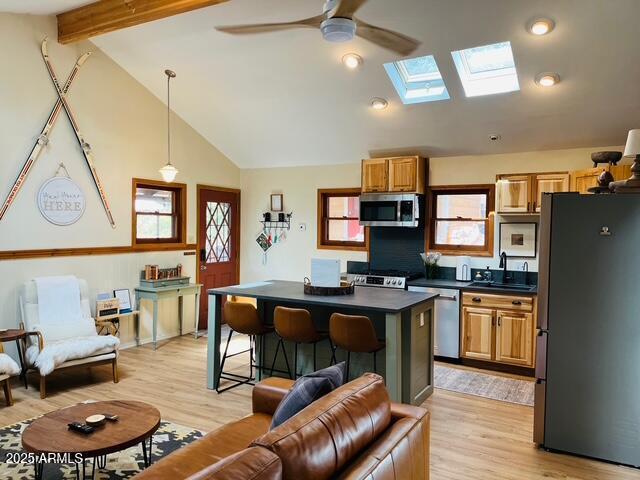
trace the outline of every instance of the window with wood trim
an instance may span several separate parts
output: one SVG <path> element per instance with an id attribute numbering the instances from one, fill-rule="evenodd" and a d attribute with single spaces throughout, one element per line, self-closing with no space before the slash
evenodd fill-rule
<path id="1" fill-rule="evenodd" d="M 429 192 L 429 208 L 430 212 L 429 231 L 427 238 L 427 249 L 453 255 L 463 255 L 492 256 L 494 235 L 493 218 L 495 191 L 494 185 L 467 185 L 463 186 L 442 186 L 432 187 Z"/>
<path id="2" fill-rule="evenodd" d="M 132 245 L 159 244 L 183 244 L 186 240 L 186 185 L 179 183 L 167 183 L 153 180 L 133 179 Z"/>
<path id="3" fill-rule="evenodd" d="M 369 228 L 359 225 L 359 206 L 360 188 L 349 188 L 345 189 L 318 189 L 318 249 L 368 250 Z"/>

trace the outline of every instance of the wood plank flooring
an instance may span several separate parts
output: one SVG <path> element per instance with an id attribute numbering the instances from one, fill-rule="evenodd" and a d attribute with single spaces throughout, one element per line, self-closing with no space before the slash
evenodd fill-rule
<path id="1" fill-rule="evenodd" d="M 251 412 L 250 386 L 243 386 L 219 395 L 206 389 L 206 338 L 194 340 L 192 335 L 162 343 L 155 353 L 149 345 L 121 351 L 120 362 L 120 383 L 112 384 L 110 367 L 82 368 L 54 374 L 48 382 L 49 398 L 39 400 L 36 375 L 32 376 L 28 391 L 14 381 L 13 390 L 15 403 L 13 407 L 0 406 L 0 424 L 4 425 L 16 422 L 85 400 L 130 399 L 145 401 L 158 407 L 164 419 L 208 432 Z M 539 479 L 596 480 L 640 480 L 640 471 L 576 457 L 545 452 L 535 448 L 531 441 L 532 436 L 533 408 L 516 405 L 436 389 L 434 395 L 423 404 L 432 412 L 431 443 L 431 480 L 520 480 Z M 247 361 L 242 354 L 231 361 L 231 368 L 243 372 L 242 363 Z"/>

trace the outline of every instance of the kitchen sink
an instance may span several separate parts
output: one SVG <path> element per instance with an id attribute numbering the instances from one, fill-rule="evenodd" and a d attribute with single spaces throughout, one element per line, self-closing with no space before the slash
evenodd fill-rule
<path id="1" fill-rule="evenodd" d="M 474 287 L 492 288 L 504 290 L 525 291 L 531 291 L 534 287 L 530 285 L 519 284 L 515 284 L 492 282 L 474 281 L 469 284 L 469 286 Z"/>

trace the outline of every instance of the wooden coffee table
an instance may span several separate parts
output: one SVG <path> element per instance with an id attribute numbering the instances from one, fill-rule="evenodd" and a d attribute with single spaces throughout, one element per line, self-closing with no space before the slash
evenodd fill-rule
<path id="1" fill-rule="evenodd" d="M 85 459 L 93 458 L 91 478 L 93 478 L 97 464 L 98 468 L 105 468 L 107 454 L 124 450 L 141 442 L 145 467 L 151 463 L 152 436 L 160 426 L 160 412 L 154 407 L 146 403 L 135 401 L 106 401 L 80 404 L 54 411 L 35 420 L 22 433 L 22 445 L 25 450 L 34 455 L 35 479 L 42 479 L 45 462 L 42 454 L 81 454 L 82 478 L 85 478 Z M 104 425 L 97 427 L 94 432 L 86 435 L 69 429 L 68 424 L 74 422 L 83 423 L 87 417 L 96 414 L 108 414 L 119 415 L 116 422 L 107 421 Z M 79 463 L 76 461 L 76 478 L 80 477 Z"/>

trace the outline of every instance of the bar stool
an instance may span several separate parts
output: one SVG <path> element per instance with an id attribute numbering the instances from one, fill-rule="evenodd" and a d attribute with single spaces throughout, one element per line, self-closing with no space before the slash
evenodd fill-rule
<path id="1" fill-rule="evenodd" d="M 246 303 L 227 301 L 224 305 L 224 318 L 230 330 L 221 363 L 220 368 L 220 373 L 216 382 L 216 392 L 221 393 L 244 384 L 253 385 L 251 380 L 255 380 L 253 368 L 259 369 L 263 369 L 264 351 L 264 336 L 273 331 L 273 327 L 264 324 L 259 317 L 256 307 L 250 303 Z M 246 377 L 228 372 L 224 372 L 224 366 L 227 358 L 239 355 L 248 352 L 250 353 L 250 370 L 249 377 Z M 243 350 L 232 354 L 228 354 L 228 350 L 231 339 L 234 332 L 240 334 L 248 335 L 250 338 L 250 344 L 249 349 Z M 255 349 L 256 337 L 258 337 L 260 342 L 260 362 L 255 365 Z M 220 389 L 220 379 L 222 378 L 235 382 L 233 385 Z"/>
<path id="2" fill-rule="evenodd" d="M 298 370 L 297 365 L 299 344 L 313 344 L 313 370 L 317 371 L 316 360 L 316 346 L 318 342 L 328 338 L 328 334 L 318 332 L 313 323 L 310 312 L 304 309 L 289 308 L 277 306 L 274 311 L 274 326 L 279 339 L 273 359 L 271 370 L 271 375 L 273 375 L 276 360 L 281 345 L 289 378 L 294 379 L 298 377 Z M 294 354 L 294 375 L 292 376 L 288 359 L 284 343 L 285 340 L 295 343 Z"/>
<path id="3" fill-rule="evenodd" d="M 373 365 L 374 373 L 376 370 L 376 356 L 377 352 L 385 348 L 385 343 L 377 339 L 376 332 L 370 319 L 366 316 L 350 315 L 346 315 L 338 313 L 333 313 L 330 318 L 330 327 L 329 331 L 332 344 L 332 354 L 331 365 L 336 363 L 335 353 L 337 346 L 347 351 L 346 381 L 349 381 L 350 361 L 351 353 L 373 353 Z"/>

